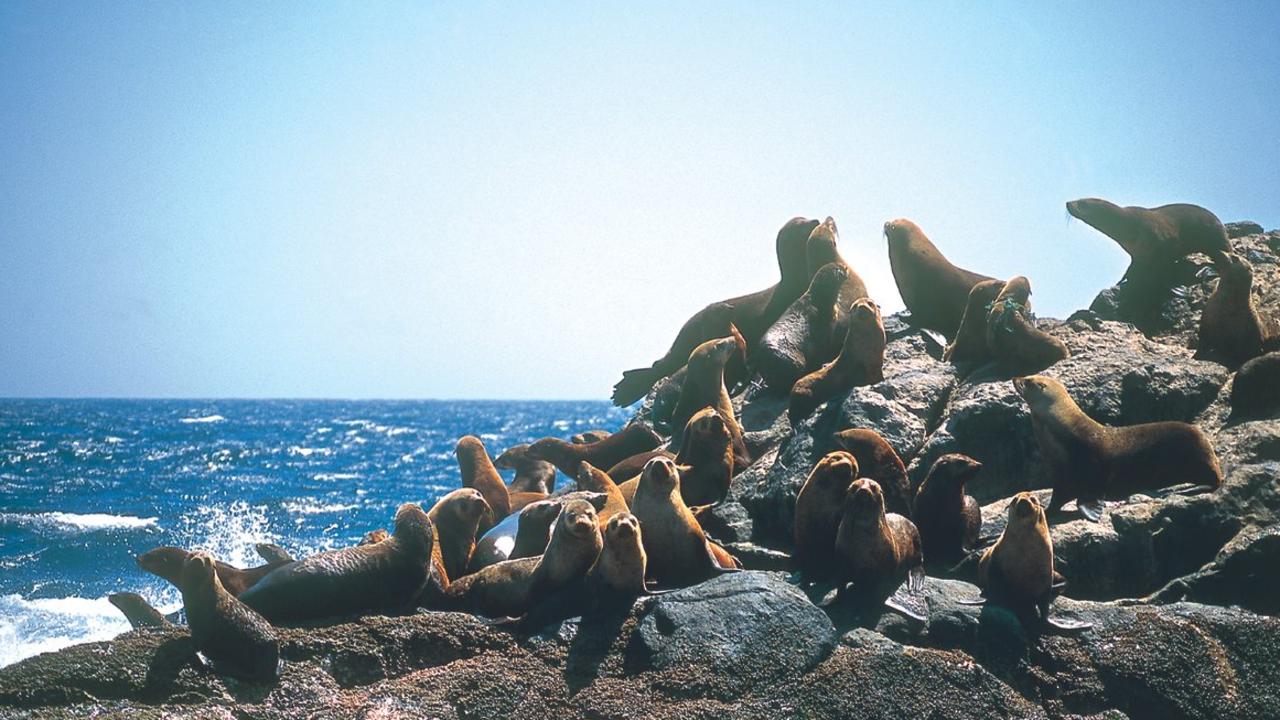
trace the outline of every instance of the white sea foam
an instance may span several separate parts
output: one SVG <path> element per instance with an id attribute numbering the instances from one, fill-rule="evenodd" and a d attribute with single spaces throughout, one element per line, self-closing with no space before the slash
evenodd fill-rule
<path id="1" fill-rule="evenodd" d="M 309 457 L 315 455 L 327 456 L 332 454 L 332 449 L 328 448 L 312 448 L 293 445 L 287 449 L 287 453 L 291 456 Z"/>
<path id="2" fill-rule="evenodd" d="M 207 551 L 218 559 L 240 567 L 250 567 L 263 564 L 255 549 L 256 543 L 280 541 L 278 535 L 272 532 L 265 505 L 255 506 L 243 501 L 236 501 L 227 506 L 201 506 L 194 513 L 183 517 L 181 527 L 177 530 L 174 545 L 182 547 Z"/>
<path id="3" fill-rule="evenodd" d="M 10 524 L 69 533 L 109 530 L 132 530 L 149 527 L 157 526 L 158 517 L 142 518 L 133 516 L 98 513 L 83 514 L 60 512 L 45 512 L 43 513 L 0 513 L 0 524 Z"/>
<path id="4" fill-rule="evenodd" d="M 109 603 L 106 597 L 91 599 L 77 597 L 28 599 L 16 594 L 0 596 L 0 668 L 28 657 L 81 643 L 108 640 L 130 629 L 130 625 L 121 612 Z M 176 609 L 176 604 L 162 604 L 156 605 L 163 613 Z M 156 598 L 148 598 L 155 605 Z"/>
<path id="5" fill-rule="evenodd" d="M 312 476 L 315 481 L 322 481 L 345 480 L 358 479 L 361 475 L 354 473 L 318 473 Z"/>
<path id="6" fill-rule="evenodd" d="M 213 423 L 226 420 L 223 416 L 215 414 L 205 416 L 181 418 L 178 422 L 186 424 L 192 424 Z"/>
<path id="7" fill-rule="evenodd" d="M 286 501 L 282 506 L 291 513 L 302 515 L 311 515 L 342 512 L 354 509 L 358 506 L 354 504 L 344 504 L 336 503 L 322 504 L 312 500 L 300 500 L 296 501 Z"/>

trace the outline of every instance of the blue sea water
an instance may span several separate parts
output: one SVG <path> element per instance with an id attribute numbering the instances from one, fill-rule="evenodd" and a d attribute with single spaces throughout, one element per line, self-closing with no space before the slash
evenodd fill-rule
<path id="1" fill-rule="evenodd" d="M 479 435 L 494 456 L 510 445 L 547 436 L 566 437 L 591 428 L 618 429 L 629 414 L 604 402 L 141 400 L 0 400 L 0 666 L 74 643 L 111 638 L 130 626 L 105 597 L 119 590 L 137 591 L 165 612 L 181 606 L 176 588 L 136 568 L 134 556 L 161 544 L 208 550 L 220 559 L 239 566 L 259 565 L 253 544 L 274 541 L 298 555 L 354 544 L 370 529 L 388 526 L 397 505 L 410 500 L 428 506 L 460 483 L 453 447 L 462 434 Z"/>

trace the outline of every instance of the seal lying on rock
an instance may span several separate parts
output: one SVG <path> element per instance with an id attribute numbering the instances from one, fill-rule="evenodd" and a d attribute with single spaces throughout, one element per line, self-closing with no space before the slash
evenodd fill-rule
<path id="1" fill-rule="evenodd" d="M 550 462 L 568 477 L 576 477 L 579 462 L 588 462 L 598 468 L 610 468 L 622 461 L 635 455 L 656 449 L 663 441 L 651 428 L 640 422 L 633 421 L 621 430 L 602 440 L 585 444 L 573 444 L 557 438 L 543 438 L 530 445 L 529 453 L 532 457 Z"/>
<path id="2" fill-rule="evenodd" d="M 278 545 L 270 543 L 256 543 L 255 550 L 260 557 L 269 564 L 283 564 L 297 560 L 286 550 Z"/>
<path id="3" fill-rule="evenodd" d="M 884 223 L 884 233 L 887 240 L 891 270 L 912 323 L 941 333 L 949 339 L 956 337 L 972 286 L 992 278 L 957 267 L 946 258 L 915 223 L 904 217 Z"/>
<path id="4" fill-rule="evenodd" d="M 954 340 L 944 349 L 943 359 L 954 364 L 963 363 L 981 364 L 991 359 L 991 353 L 987 343 L 988 316 L 992 307 L 1004 288 L 1005 282 L 997 280 L 984 280 L 974 285 L 970 291 L 961 321 Z"/>
<path id="5" fill-rule="evenodd" d="M 132 592 L 119 592 L 109 595 L 108 599 L 110 603 L 121 611 L 129 621 L 132 628 L 137 629 L 149 627 L 171 627 L 172 623 L 140 595 Z"/>
<path id="6" fill-rule="evenodd" d="M 215 671 L 257 682 L 272 682 L 278 678 L 281 667 L 280 645 L 274 630 L 263 617 L 224 589 L 215 568 L 215 561 L 207 553 L 195 553 L 184 562 L 180 587 L 193 645 Z"/>
<path id="7" fill-rule="evenodd" d="M 141 569 L 158 576 L 178 587 L 186 562 L 194 553 L 172 546 L 161 546 L 136 557 L 136 562 Z M 277 562 L 242 570 L 226 563 L 214 560 L 215 566 L 222 586 L 233 596 L 239 596 L 277 568 L 283 567 L 288 562 Z"/>
<path id="8" fill-rule="evenodd" d="M 394 530 L 386 540 L 375 544 L 322 552 L 273 571 L 241 596 L 244 602 L 274 623 L 317 619 L 373 611 L 396 611 L 410 608 L 427 585 L 434 546 L 433 523 L 418 505 L 406 503 L 400 506 L 395 516 Z"/>
<path id="9" fill-rule="evenodd" d="M 528 453 L 530 445 L 520 444 L 509 448 L 492 461 L 497 469 L 515 470 L 515 475 L 508 487 L 508 493 L 523 492 L 533 492 L 549 494 L 556 488 L 556 467 L 550 463 L 533 457 Z"/>
<path id="10" fill-rule="evenodd" d="M 982 524 L 981 509 L 974 497 L 965 494 L 965 483 L 973 478 L 982 468 L 981 463 L 965 455 L 954 453 L 941 456 L 934 462 L 916 494 L 913 519 L 921 536 L 924 557 L 927 562 L 953 564 L 963 559 L 977 544 Z"/>
<path id="11" fill-rule="evenodd" d="M 1155 422 L 1122 427 L 1105 426 L 1093 420 L 1080 409 L 1060 382 L 1047 376 L 1036 375 L 1012 380 L 1013 385 L 1029 406 L 1035 438 L 1053 479 L 1053 494 L 1048 510 L 1053 513 L 1074 498 L 1083 516 L 1095 521 L 1100 519 L 1104 498 L 1124 499 L 1132 494 L 1185 483 L 1215 489 L 1222 483 L 1222 473 L 1213 447 L 1198 427 L 1184 422 Z"/>
<path id="12" fill-rule="evenodd" d="M 813 372 L 799 379 L 791 389 L 788 411 L 790 422 L 794 426 L 807 417 L 820 405 L 829 399 L 854 387 L 874 384 L 884 380 L 883 369 L 886 340 L 883 323 L 878 306 L 868 298 L 859 298 L 849 308 L 847 314 L 847 328 L 842 348 L 835 359 Z"/>
<path id="13" fill-rule="evenodd" d="M 1025 375 L 1037 373 L 1070 356 L 1070 352 L 1064 343 L 1037 328 L 1030 312 L 1030 301 L 1031 289 L 1028 279 L 1021 275 L 1007 281 L 988 312 L 986 345 L 991 355 L 999 364 L 1002 371 L 1008 374 Z"/>

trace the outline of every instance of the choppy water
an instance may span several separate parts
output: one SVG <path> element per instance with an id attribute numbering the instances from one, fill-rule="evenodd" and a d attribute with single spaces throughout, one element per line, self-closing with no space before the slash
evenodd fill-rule
<path id="1" fill-rule="evenodd" d="M 354 543 L 370 529 L 388 526 L 397 505 L 408 500 L 428 505 L 460 484 L 453 448 L 457 438 L 468 433 L 481 437 L 494 455 L 509 445 L 551 435 L 564 437 L 591 428 L 618 429 L 628 414 L 603 402 L 396 401 L 262 401 L 0 400 L 0 666 L 77 642 L 106 639 L 128 629 L 128 624 L 105 597 L 119 590 L 135 590 L 166 612 L 181 605 L 177 591 L 165 582 L 138 570 L 133 556 L 162 544 L 209 550 L 220 559 L 242 566 L 260 564 L 253 547 L 256 542 L 273 541 L 299 555 Z"/>

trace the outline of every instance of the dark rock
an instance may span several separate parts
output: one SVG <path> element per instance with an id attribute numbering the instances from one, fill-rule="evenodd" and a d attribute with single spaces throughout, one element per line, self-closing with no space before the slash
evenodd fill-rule
<path id="1" fill-rule="evenodd" d="M 1242 221 L 1238 222 L 1225 223 L 1225 227 L 1229 238 L 1234 239 L 1249 235 L 1261 234 L 1265 231 L 1258 223 L 1250 221 Z"/>

